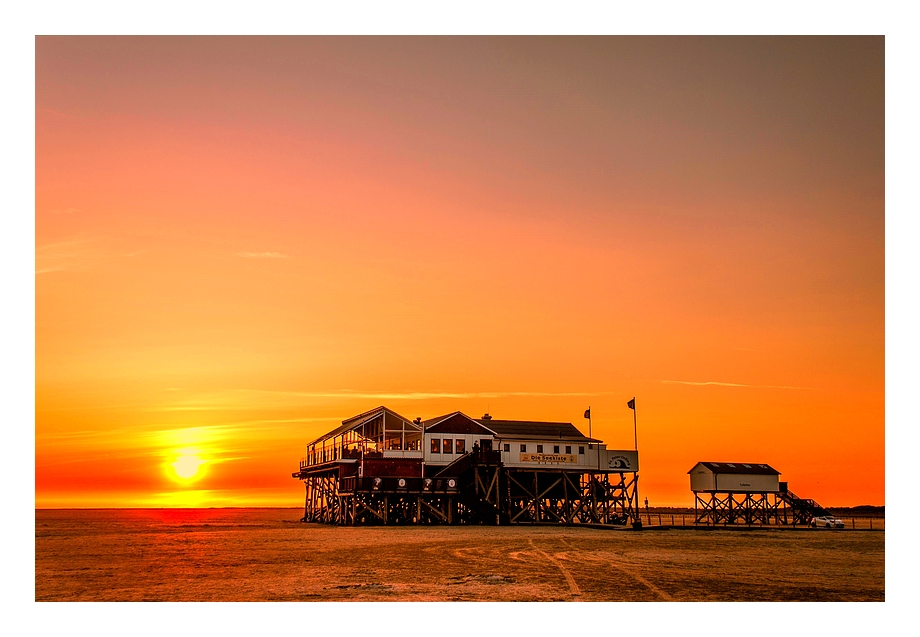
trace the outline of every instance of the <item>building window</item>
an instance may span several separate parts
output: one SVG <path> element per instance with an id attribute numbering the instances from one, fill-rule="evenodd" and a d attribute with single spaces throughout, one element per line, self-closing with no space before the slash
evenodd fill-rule
<path id="1" fill-rule="evenodd" d="M 465 453 L 465 439 L 456 439 L 455 444 L 455 448 L 456 454 L 461 454 Z"/>
<path id="2" fill-rule="evenodd" d="M 537 453 L 543 453 L 543 446 L 542 444 L 538 444 L 537 447 Z"/>
<path id="3" fill-rule="evenodd" d="M 568 446 L 567 444 L 565 452 L 567 454 L 571 454 L 572 452 L 572 448 L 569 444 Z"/>
<path id="4" fill-rule="evenodd" d="M 524 453 L 525 452 L 527 451 L 527 447 L 526 444 L 521 444 L 520 447 L 520 452 Z"/>
<path id="5" fill-rule="evenodd" d="M 452 448 L 452 440 L 450 439 L 444 439 L 443 442 L 443 453 L 446 454 L 451 454 L 453 453 Z"/>
<path id="6" fill-rule="evenodd" d="M 559 454 L 560 450 L 560 446 L 558 445 L 554 445 L 554 454 Z"/>
<path id="7" fill-rule="evenodd" d="M 585 453 L 585 447 L 583 446 L 579 446 L 579 453 L 580 455 L 584 455 Z"/>
<path id="8" fill-rule="evenodd" d="M 505 443 L 503 447 L 505 453 L 506 452 L 510 452 L 510 443 Z"/>
<path id="9" fill-rule="evenodd" d="M 431 441 L 431 453 L 438 453 L 438 455 L 441 451 L 440 446 L 440 439 L 436 439 L 432 438 Z"/>

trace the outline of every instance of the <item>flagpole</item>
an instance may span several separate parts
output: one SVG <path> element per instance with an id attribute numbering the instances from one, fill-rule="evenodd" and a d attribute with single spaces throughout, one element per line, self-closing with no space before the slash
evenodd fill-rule
<path id="1" fill-rule="evenodd" d="M 635 502 L 636 520 L 633 524 L 633 528 L 640 529 L 642 526 L 639 506 L 638 472 L 637 472 L 634 479 L 635 486 L 634 491 Z M 637 427 L 636 397 L 634 396 L 627 404 L 628 407 L 633 410 L 634 416 L 634 445 L 637 455 L 637 462 L 638 460 Z"/>
<path id="2" fill-rule="evenodd" d="M 592 418 L 591 409 L 590 405 L 588 410 L 589 418 L 589 438 L 593 438 L 592 431 Z"/>
<path id="3" fill-rule="evenodd" d="M 636 451 L 638 450 L 637 441 L 637 411 L 635 405 L 635 397 L 633 398 L 634 426 L 634 447 Z"/>

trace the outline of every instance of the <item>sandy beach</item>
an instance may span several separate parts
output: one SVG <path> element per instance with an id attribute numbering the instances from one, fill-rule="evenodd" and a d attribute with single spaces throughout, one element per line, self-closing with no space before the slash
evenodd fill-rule
<path id="1" fill-rule="evenodd" d="M 885 601 L 884 531 L 803 529 L 711 530 L 649 529 L 640 532 L 569 527 L 338 527 L 299 523 L 300 509 L 165 509 L 157 510 L 36 510 L 36 601 L 664 601 Z"/>

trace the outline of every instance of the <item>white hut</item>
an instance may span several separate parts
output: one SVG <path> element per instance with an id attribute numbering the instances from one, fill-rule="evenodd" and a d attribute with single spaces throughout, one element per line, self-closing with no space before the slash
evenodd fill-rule
<path id="1" fill-rule="evenodd" d="M 780 491 L 779 472 L 767 464 L 756 463 L 698 462 L 689 472 L 692 492 L 723 493 L 776 493 Z"/>

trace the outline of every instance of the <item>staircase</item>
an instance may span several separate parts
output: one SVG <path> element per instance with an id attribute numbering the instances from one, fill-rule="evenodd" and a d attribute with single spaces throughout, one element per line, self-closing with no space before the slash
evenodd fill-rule
<path id="1" fill-rule="evenodd" d="M 832 515 L 829 511 L 812 499 L 801 498 L 789 490 L 778 492 L 778 497 L 782 501 L 791 509 L 793 517 L 793 524 L 809 524 L 813 517 L 826 516 Z"/>
<path id="2" fill-rule="evenodd" d="M 499 504 L 499 490 L 502 465 L 499 452 L 486 449 L 477 449 L 458 458 L 438 472 L 434 477 L 439 478 L 458 478 L 461 510 L 459 514 L 467 523 L 490 524 L 508 524 L 508 516 Z"/>
<path id="3" fill-rule="evenodd" d="M 475 458 L 473 453 L 467 453 L 459 457 L 439 471 L 434 477 L 437 478 L 449 478 L 451 477 L 458 478 L 475 464 Z"/>

